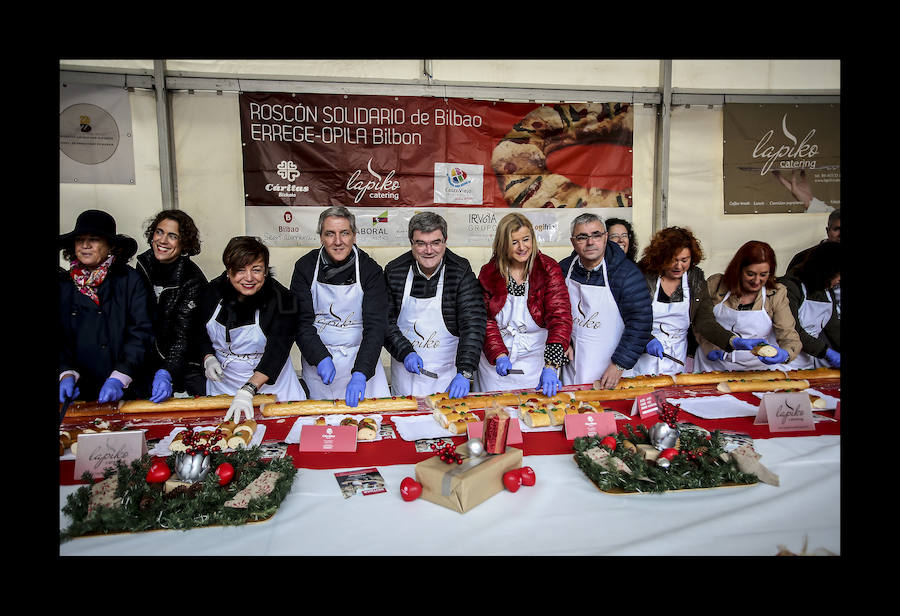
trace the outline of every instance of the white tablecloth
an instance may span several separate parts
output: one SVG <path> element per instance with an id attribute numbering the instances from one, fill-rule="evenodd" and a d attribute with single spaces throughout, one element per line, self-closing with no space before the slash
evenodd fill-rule
<path id="1" fill-rule="evenodd" d="M 775 555 L 780 544 L 798 554 L 807 538 L 809 552 L 822 548 L 840 554 L 840 436 L 759 439 L 754 443 L 763 463 L 780 477 L 780 487 L 765 485 L 651 495 L 610 495 L 600 492 L 574 463 L 571 455 L 526 456 L 522 462 L 536 470 L 537 484 L 512 493 L 503 491 L 463 515 L 423 500 L 404 502 L 398 492 L 401 479 L 414 474 L 412 465 L 379 466 L 388 493 L 343 498 L 334 475 L 341 470 L 299 470 L 292 489 L 275 516 L 267 522 L 236 527 L 222 527 L 77 538 L 60 544 L 60 555 L 607 555 Z M 77 486 L 60 486 L 60 508 Z M 69 519 L 60 511 L 60 529 L 67 527 Z"/>

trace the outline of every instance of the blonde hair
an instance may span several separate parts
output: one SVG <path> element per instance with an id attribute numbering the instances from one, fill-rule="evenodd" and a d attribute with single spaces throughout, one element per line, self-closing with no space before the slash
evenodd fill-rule
<path id="1" fill-rule="evenodd" d="M 537 252 L 537 241 L 533 226 L 530 220 L 522 214 L 513 212 L 504 216 L 498 224 L 493 243 L 493 256 L 496 260 L 498 268 L 504 279 L 509 279 L 509 255 L 511 244 L 511 234 L 524 227 L 529 231 L 532 242 L 532 250 L 525 267 L 525 277 L 528 278 Z"/>

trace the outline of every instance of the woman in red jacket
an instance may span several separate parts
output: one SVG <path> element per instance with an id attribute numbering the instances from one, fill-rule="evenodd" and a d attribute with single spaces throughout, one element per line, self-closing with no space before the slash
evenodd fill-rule
<path id="1" fill-rule="evenodd" d="M 571 309 L 563 275 L 556 261 L 538 251 L 533 226 L 527 217 L 516 212 L 505 215 L 499 222 L 493 244 L 493 257 L 480 271 L 479 280 L 482 285 L 487 312 L 486 336 L 478 371 L 480 391 L 496 391 L 532 388 L 536 385 L 546 396 L 555 396 L 560 386 L 559 369 L 564 362 L 572 328 Z"/>

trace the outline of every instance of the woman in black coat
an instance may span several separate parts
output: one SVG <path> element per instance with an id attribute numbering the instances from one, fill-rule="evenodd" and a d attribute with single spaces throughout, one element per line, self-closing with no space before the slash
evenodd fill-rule
<path id="1" fill-rule="evenodd" d="M 80 397 L 101 402 L 113 402 L 125 398 L 145 398 L 149 389 L 149 375 L 145 363 L 146 356 L 153 343 L 152 323 L 149 315 L 146 286 L 141 277 L 127 262 L 137 251 L 137 243 L 132 238 L 117 234 L 115 220 L 108 213 L 97 210 L 87 210 L 78 216 L 74 230 L 59 237 L 60 247 L 70 264 L 70 270 L 60 272 L 60 332 L 59 367 L 60 403 Z"/>
<path id="2" fill-rule="evenodd" d="M 160 402 L 172 396 L 173 391 L 185 391 L 192 396 L 202 396 L 206 394 L 205 374 L 195 356 L 197 352 L 191 342 L 190 332 L 196 327 L 197 308 L 201 292 L 207 282 L 206 276 L 190 258 L 200 253 L 199 233 L 193 219 L 182 210 L 162 210 L 150 223 L 144 234 L 151 248 L 138 256 L 136 268 L 147 281 L 156 342 L 152 360 L 156 362 L 158 369 L 150 401 Z"/>

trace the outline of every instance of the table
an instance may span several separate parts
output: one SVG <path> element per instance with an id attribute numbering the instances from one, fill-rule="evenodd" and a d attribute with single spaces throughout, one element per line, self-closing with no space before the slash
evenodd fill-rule
<path id="1" fill-rule="evenodd" d="M 774 555 L 781 545 L 798 554 L 807 540 L 808 553 L 820 548 L 839 555 L 841 550 L 840 437 L 831 424 L 818 424 L 815 435 L 763 438 L 756 432 L 754 445 L 764 465 L 780 477 L 780 487 L 762 485 L 652 494 L 611 495 L 600 492 L 575 464 L 572 453 L 530 454 L 528 434 L 523 462 L 536 471 L 537 484 L 512 493 L 504 490 L 463 515 L 423 500 L 405 502 L 398 496 L 401 479 L 414 475 L 414 463 L 376 465 L 386 483 L 387 493 L 342 497 L 334 473 L 365 468 L 368 464 L 331 468 L 300 466 L 292 488 L 276 515 L 266 522 L 235 527 L 218 527 L 76 538 L 60 545 L 59 555 L 208 555 L 403 556 L 430 555 L 542 556 L 547 555 Z M 60 509 L 68 497 L 78 485 L 60 485 Z M 66 516 L 60 511 L 60 530 L 69 525 Z"/>

